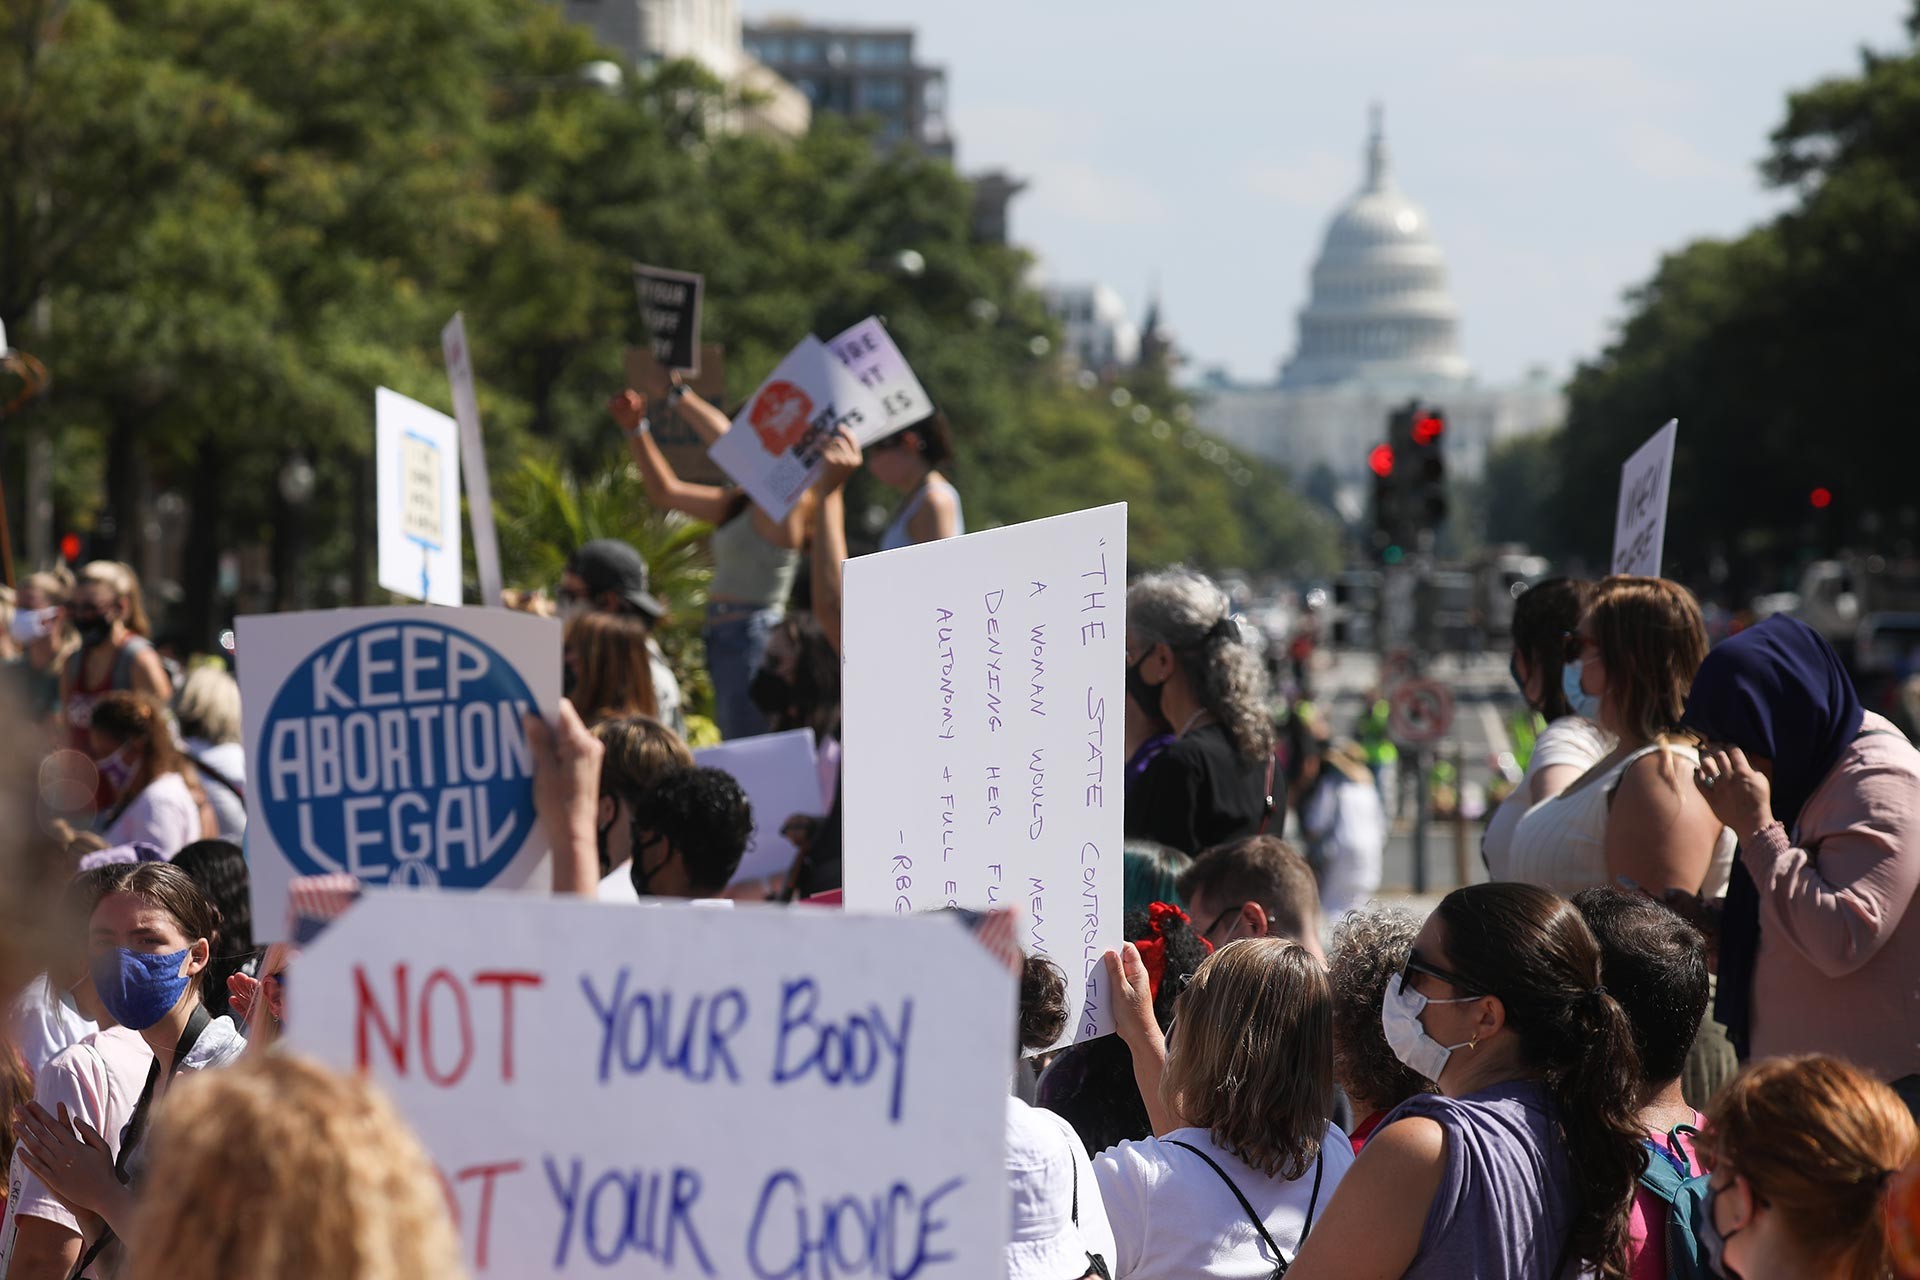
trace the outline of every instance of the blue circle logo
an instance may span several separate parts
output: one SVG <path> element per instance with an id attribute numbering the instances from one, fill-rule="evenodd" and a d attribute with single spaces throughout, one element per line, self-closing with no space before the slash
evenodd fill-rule
<path id="1" fill-rule="evenodd" d="M 273 837 L 299 874 L 351 873 L 369 884 L 470 889 L 486 886 L 510 865 L 533 830 L 532 764 L 520 717 L 536 708 L 532 693 L 515 669 L 494 649 L 465 632 L 436 622 L 411 620 L 372 624 L 340 635 L 306 656 L 273 697 L 251 778 Z"/>

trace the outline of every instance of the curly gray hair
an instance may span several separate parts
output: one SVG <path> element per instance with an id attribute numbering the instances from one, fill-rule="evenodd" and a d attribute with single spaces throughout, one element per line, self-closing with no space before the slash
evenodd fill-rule
<path id="1" fill-rule="evenodd" d="M 1265 668 L 1258 655 L 1241 637 L 1226 593 L 1208 577 L 1182 565 L 1135 578 L 1127 594 L 1127 629 L 1148 644 L 1166 643 L 1181 665 L 1196 696 L 1228 734 L 1240 756 L 1249 761 L 1262 761 L 1273 751 L 1273 730 L 1268 708 L 1268 684 Z"/>
<path id="2" fill-rule="evenodd" d="M 1420 920 L 1406 909 L 1376 906 L 1348 913 L 1336 926 L 1328 961 L 1333 1013 L 1334 1075 L 1344 1091 L 1359 1103 L 1387 1109 L 1415 1094 L 1432 1091 L 1433 1085 L 1402 1064 L 1387 1045 L 1381 1025 L 1384 993 L 1390 978 L 1404 968 L 1420 928 Z"/>

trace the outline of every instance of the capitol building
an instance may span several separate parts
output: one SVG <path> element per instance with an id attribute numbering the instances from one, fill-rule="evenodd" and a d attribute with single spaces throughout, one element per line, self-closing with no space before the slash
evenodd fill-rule
<path id="1" fill-rule="evenodd" d="M 1297 345 L 1272 383 L 1237 383 L 1215 372 L 1195 386 L 1199 424 L 1223 442 L 1289 468 L 1298 482 L 1306 482 L 1324 467 L 1344 489 L 1363 479 L 1369 447 L 1384 439 L 1388 414 L 1413 397 L 1447 412 L 1446 456 L 1451 475 L 1474 479 L 1483 473 L 1489 448 L 1500 440 L 1557 427 L 1564 417 L 1564 397 L 1544 371 L 1518 386 L 1480 387 L 1459 347 L 1460 317 L 1449 290 L 1446 262 L 1424 212 L 1393 181 L 1380 113 L 1375 107 L 1360 190 L 1334 215 L 1311 273 L 1310 299 L 1299 314 Z"/>

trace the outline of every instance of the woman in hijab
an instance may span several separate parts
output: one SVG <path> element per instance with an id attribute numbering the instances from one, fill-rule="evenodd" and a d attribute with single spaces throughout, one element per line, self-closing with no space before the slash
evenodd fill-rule
<path id="1" fill-rule="evenodd" d="M 1724 642 L 1704 659 L 1691 690 L 1683 722 L 1707 741 L 1695 782 L 1717 815 L 1739 838 L 1739 852 L 1723 913 L 1716 1012 L 1745 1058 L 1816 1052 L 1842 1056 L 1891 1083 L 1920 1074 L 1920 1039 L 1913 1030 L 1920 1001 L 1920 916 L 1910 909 L 1920 875 L 1920 754 L 1886 718 L 1864 710 L 1839 658 L 1817 632 L 1795 619 L 1778 614 Z"/>

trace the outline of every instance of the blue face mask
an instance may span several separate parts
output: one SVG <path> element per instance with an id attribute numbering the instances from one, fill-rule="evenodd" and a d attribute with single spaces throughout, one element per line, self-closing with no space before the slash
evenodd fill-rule
<path id="1" fill-rule="evenodd" d="M 1600 699 L 1584 690 L 1581 682 L 1583 661 L 1574 661 L 1564 665 L 1562 671 L 1562 690 L 1573 713 L 1590 721 L 1599 722 Z"/>
<path id="2" fill-rule="evenodd" d="M 118 948 L 93 958 L 89 969 L 101 1002 L 118 1023 L 136 1032 L 154 1026 L 172 1010 L 192 980 L 181 972 L 191 948 L 163 954 L 152 954 Z"/>

